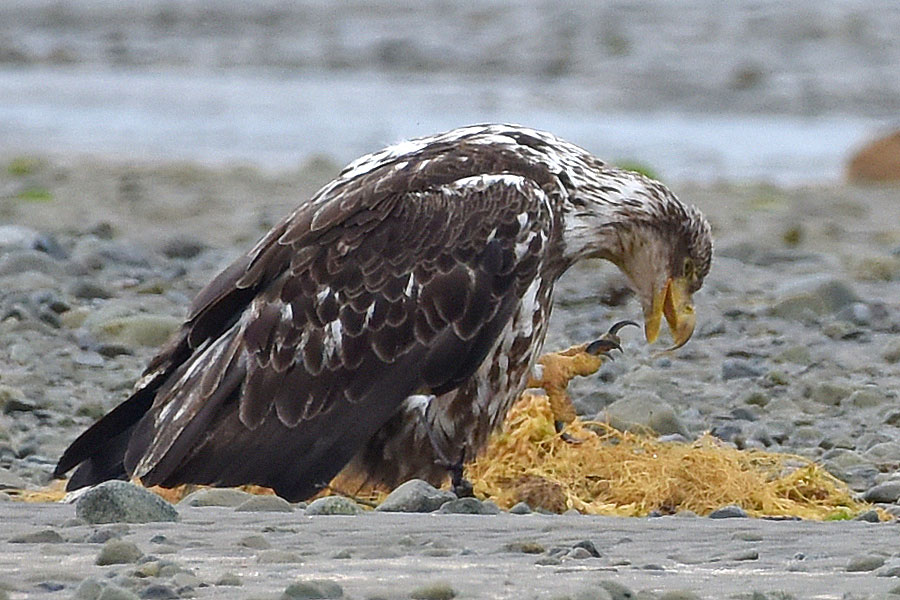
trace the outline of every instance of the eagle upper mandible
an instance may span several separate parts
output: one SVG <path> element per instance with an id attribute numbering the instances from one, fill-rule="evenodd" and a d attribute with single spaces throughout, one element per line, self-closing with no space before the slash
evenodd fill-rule
<path id="1" fill-rule="evenodd" d="M 475 455 L 529 381 L 546 334 L 556 280 L 581 258 L 604 258 L 625 273 L 641 302 L 647 341 L 655 341 L 664 316 L 679 347 L 691 337 L 696 320 L 691 298 L 709 271 L 713 249 L 709 225 L 698 210 L 679 201 L 664 185 L 636 173 L 617 169 L 552 134 L 513 125 L 472 125 L 404 142 L 355 160 L 198 293 L 181 328 L 151 361 L 131 396 L 76 439 L 61 457 L 56 469 L 57 477 L 78 466 L 66 489 L 74 489 L 114 478 L 139 478 L 144 485 L 206 484 L 224 486 L 257 483 L 292 501 L 308 498 L 341 471 L 389 487 L 415 476 L 440 484 L 448 472 L 436 463 L 437 443 L 447 456 Z M 413 398 L 433 397 L 424 420 Z"/>

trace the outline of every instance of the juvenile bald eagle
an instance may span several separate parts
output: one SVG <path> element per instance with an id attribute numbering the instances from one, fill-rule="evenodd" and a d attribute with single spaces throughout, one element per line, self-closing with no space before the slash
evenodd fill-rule
<path id="1" fill-rule="evenodd" d="M 77 465 L 68 490 L 115 478 L 139 478 L 144 485 L 210 484 L 220 486 L 259 484 L 294 502 L 309 497 L 343 469 L 389 487 L 415 476 L 440 484 L 447 474 L 437 455 L 474 457 L 529 381 L 545 337 L 555 281 L 574 263 L 589 256 L 610 260 L 626 274 L 642 303 L 647 341 L 655 341 L 664 315 L 677 347 L 688 341 L 696 324 L 691 298 L 709 272 L 712 246 L 709 226 L 698 210 L 680 202 L 666 187 L 641 175 L 611 167 L 580 148 L 547 133 L 510 125 L 475 125 L 401 143 L 356 160 L 261 239 L 256 246 L 213 279 L 193 300 L 182 328 L 152 360 L 131 396 L 76 439 L 61 457 L 55 472 L 60 477 Z M 421 397 L 433 398 L 420 419 Z"/>

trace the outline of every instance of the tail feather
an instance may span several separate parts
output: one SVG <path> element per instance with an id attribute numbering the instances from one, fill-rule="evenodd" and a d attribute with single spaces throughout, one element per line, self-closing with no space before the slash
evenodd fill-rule
<path id="1" fill-rule="evenodd" d="M 125 452 L 135 425 L 151 407 L 155 390 L 143 388 L 122 403 L 84 432 L 65 450 L 54 471 L 54 476 L 60 478 L 73 468 L 79 466 L 67 485 L 67 491 L 99 483 L 109 479 L 123 479 L 128 477 L 123 462 Z"/>

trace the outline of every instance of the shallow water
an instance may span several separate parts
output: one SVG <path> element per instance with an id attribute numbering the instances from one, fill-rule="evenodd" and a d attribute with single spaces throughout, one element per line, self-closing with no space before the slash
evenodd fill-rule
<path id="1" fill-rule="evenodd" d="M 881 0 L 822 0 L 816 3 L 769 0 L 596 1 L 492 0 L 477 3 L 454 0 L 357 0 L 347 3 L 318 0 L 184 0 L 33 0 L 0 3 L 0 156 L 24 153 L 93 154 L 124 159 L 188 159 L 206 163 L 251 162 L 265 168 L 288 168 L 317 153 L 343 162 L 397 140 L 474 122 L 495 121 L 517 122 L 554 131 L 609 160 L 644 162 L 667 181 L 762 180 L 788 184 L 838 180 L 848 155 L 865 140 L 900 124 L 900 3 Z"/>
<path id="2" fill-rule="evenodd" d="M 871 117 L 744 114 L 694 114 L 665 111 L 611 113 L 580 108 L 577 93 L 559 84 L 440 75 L 393 76 L 351 72 L 317 73 L 159 71 L 64 69 L 0 69 L 0 150 L 4 153 L 95 154 L 122 159 L 182 159 L 215 164 L 227 162 L 251 163 L 267 169 L 290 168 L 312 155 L 324 155 L 343 162 L 403 138 L 430 133 L 473 122 L 505 120 L 550 130 L 585 147 L 607 160 L 646 163 L 663 178 L 680 181 L 761 180 L 790 184 L 839 179 L 848 153 L 877 129 L 880 121 Z"/>

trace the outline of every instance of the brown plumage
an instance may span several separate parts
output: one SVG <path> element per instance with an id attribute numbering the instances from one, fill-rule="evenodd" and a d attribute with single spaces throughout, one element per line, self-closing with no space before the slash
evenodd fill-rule
<path id="1" fill-rule="evenodd" d="M 415 475 L 438 483 L 445 477 L 418 416 L 424 395 L 436 397 L 427 405 L 426 420 L 447 456 L 474 456 L 528 381 L 542 345 L 552 304 L 552 285 L 569 266 L 585 256 L 610 259 L 628 275 L 643 303 L 648 339 L 654 339 L 664 315 L 679 346 L 694 330 L 690 294 L 700 286 L 710 266 L 711 242 L 706 220 L 659 184 L 634 173 L 613 169 L 583 150 L 546 133 L 508 125 L 478 125 L 406 142 L 359 159 L 272 229 L 254 248 L 217 276 L 194 299 L 182 328 L 152 361 L 130 397 L 73 442 L 56 466 L 59 477 L 79 464 L 67 487 L 73 489 L 116 477 L 138 477 L 146 486 L 197 483 L 226 486 L 252 483 L 269 487 L 290 501 L 308 498 L 344 468 L 358 479 L 391 487 Z"/>

